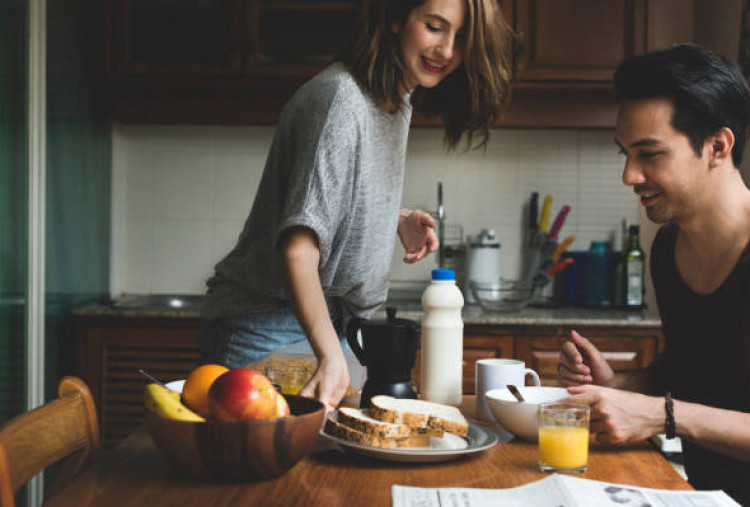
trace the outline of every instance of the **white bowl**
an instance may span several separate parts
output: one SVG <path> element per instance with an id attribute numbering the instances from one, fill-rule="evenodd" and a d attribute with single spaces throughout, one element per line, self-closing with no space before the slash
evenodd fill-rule
<path id="1" fill-rule="evenodd" d="M 569 395 L 566 388 L 541 386 L 526 386 L 517 388 L 526 402 L 518 402 L 507 388 L 498 388 L 487 391 L 485 395 L 488 406 L 497 422 L 506 430 L 518 437 L 532 441 L 538 441 L 538 409 L 540 404 L 559 400 Z"/>

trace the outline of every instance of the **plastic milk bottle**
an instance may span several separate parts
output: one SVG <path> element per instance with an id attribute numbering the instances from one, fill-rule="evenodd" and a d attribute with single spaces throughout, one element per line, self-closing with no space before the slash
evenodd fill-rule
<path id="1" fill-rule="evenodd" d="M 420 399 L 457 406 L 462 402 L 463 324 L 461 313 L 464 302 L 463 296 L 455 281 L 455 272 L 450 269 L 432 269 L 432 281 L 423 294 L 422 298 L 423 316 L 421 330 L 421 366 Z"/>

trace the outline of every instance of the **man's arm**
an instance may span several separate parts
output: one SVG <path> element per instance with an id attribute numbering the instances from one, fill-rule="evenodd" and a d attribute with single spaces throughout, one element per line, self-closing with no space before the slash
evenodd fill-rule
<path id="1" fill-rule="evenodd" d="M 568 388 L 572 396 L 568 398 L 571 402 L 591 405 L 591 431 L 599 442 L 621 444 L 640 441 L 665 431 L 666 416 L 665 399 L 660 396 L 651 396 L 615 389 L 589 385 L 581 385 Z M 750 414 L 681 401 L 674 399 L 674 415 L 676 426 L 676 435 L 683 439 L 725 455 L 750 463 Z"/>
<path id="2" fill-rule="evenodd" d="M 722 454 L 750 463 L 750 414 L 742 412 L 716 408 L 703 405 L 674 400 L 674 412 L 677 436 L 683 439 L 705 447 Z"/>
<path id="3" fill-rule="evenodd" d="M 295 227 L 286 232 L 282 242 L 287 290 L 293 306 L 294 313 L 307 337 L 318 360 L 318 368 L 308 383 L 300 390 L 300 395 L 316 398 L 331 408 L 335 408 L 346 393 L 350 380 L 344 355 L 340 345 L 338 336 L 331 320 L 319 276 L 318 269 L 320 258 L 317 237 L 311 229 L 304 227 Z"/>

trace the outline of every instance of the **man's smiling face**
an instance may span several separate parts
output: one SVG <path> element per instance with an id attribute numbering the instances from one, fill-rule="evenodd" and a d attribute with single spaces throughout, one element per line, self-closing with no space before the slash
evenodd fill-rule
<path id="1" fill-rule="evenodd" d="M 692 213 L 695 198 L 699 194 L 706 171 L 708 157 L 697 157 L 686 135 L 676 130 L 671 124 L 674 108 L 670 99 L 661 98 L 627 100 L 622 104 L 618 115 L 615 140 L 627 158 L 623 172 L 623 183 L 632 187 L 639 197 L 649 219 L 657 223 L 661 223 L 686 217 Z"/>

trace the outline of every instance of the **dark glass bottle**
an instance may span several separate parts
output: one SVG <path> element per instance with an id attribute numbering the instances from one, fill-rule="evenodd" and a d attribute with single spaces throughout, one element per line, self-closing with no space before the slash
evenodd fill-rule
<path id="1" fill-rule="evenodd" d="M 629 230 L 628 250 L 626 257 L 626 278 L 627 282 L 626 297 L 626 305 L 630 308 L 641 308 L 643 304 L 644 283 L 643 278 L 644 262 L 645 256 L 639 244 L 639 225 L 630 225 Z"/>

